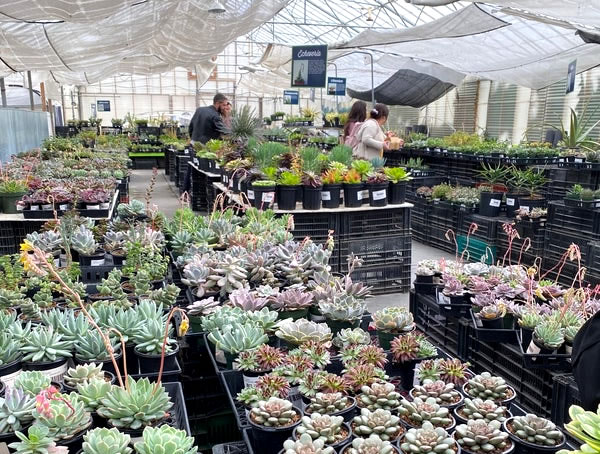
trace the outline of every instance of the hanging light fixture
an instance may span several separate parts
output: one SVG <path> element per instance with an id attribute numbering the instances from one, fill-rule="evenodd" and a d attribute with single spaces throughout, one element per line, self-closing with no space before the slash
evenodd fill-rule
<path id="1" fill-rule="evenodd" d="M 224 6 L 223 2 L 220 0 L 210 0 L 208 3 L 207 11 L 211 14 L 221 14 L 227 12 L 226 8 Z"/>

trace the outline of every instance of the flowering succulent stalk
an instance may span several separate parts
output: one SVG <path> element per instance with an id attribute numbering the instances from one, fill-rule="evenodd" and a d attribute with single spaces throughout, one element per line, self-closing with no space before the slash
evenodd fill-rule
<path id="1" fill-rule="evenodd" d="M 77 394 L 73 393 L 70 395 L 60 394 L 55 389 L 49 388 L 36 396 L 36 423 L 45 426 L 49 430 L 48 434 L 56 440 L 70 439 L 91 425 L 91 415 L 85 409 L 84 403 L 80 399 Z"/>

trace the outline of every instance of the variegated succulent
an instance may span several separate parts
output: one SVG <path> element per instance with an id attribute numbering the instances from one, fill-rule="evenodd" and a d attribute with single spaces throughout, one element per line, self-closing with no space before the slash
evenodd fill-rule
<path id="1" fill-rule="evenodd" d="M 407 308 L 396 306 L 388 307 L 375 312 L 372 316 L 375 326 L 378 331 L 397 333 L 405 333 L 414 330 L 415 325 L 412 313 L 409 312 Z"/>
<path id="2" fill-rule="evenodd" d="M 370 343 L 370 337 L 369 333 L 360 328 L 346 328 L 339 331 L 334 338 L 333 343 L 337 348 L 342 348 L 354 345 L 366 345 Z"/>

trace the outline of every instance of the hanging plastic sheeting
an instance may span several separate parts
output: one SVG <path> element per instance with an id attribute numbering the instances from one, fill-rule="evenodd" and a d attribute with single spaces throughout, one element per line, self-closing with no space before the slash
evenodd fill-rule
<path id="1" fill-rule="evenodd" d="M 220 14 L 208 14 L 206 0 L 151 0 L 143 1 L 107 0 L 92 0 L 73 2 L 50 0 L 20 0 L 4 4 L 0 13 L 0 76 L 15 72 L 30 70 L 50 71 L 53 80 L 74 84 L 86 84 L 93 83 L 120 72 L 135 73 L 158 73 L 179 67 L 192 68 L 199 62 L 204 62 L 220 52 L 232 41 L 272 18 L 290 0 L 220 0 L 227 12 Z"/>
<path id="2" fill-rule="evenodd" d="M 6 87 L 7 107 L 23 108 L 30 109 L 31 105 L 30 102 L 29 89 L 22 87 L 16 87 L 11 86 Z M 38 92 L 34 89 L 33 96 L 34 106 L 41 106 L 41 98 Z"/>
<path id="3" fill-rule="evenodd" d="M 577 71 L 582 72 L 597 65 L 600 60 L 600 48 L 595 44 L 587 44 L 575 33 L 575 29 L 562 27 L 494 11 L 486 5 L 471 5 L 455 14 L 470 22 L 470 14 L 480 18 L 482 12 L 507 24 L 487 31 L 478 31 L 458 37 L 454 28 L 444 28 L 453 23 L 447 17 L 409 30 L 399 30 L 393 34 L 389 32 L 379 33 L 372 31 L 362 33 L 339 48 L 365 48 L 378 53 L 412 58 L 434 63 L 467 75 L 539 89 L 565 78 L 569 63 L 577 58 Z M 415 39 L 417 32 L 421 37 Z"/>

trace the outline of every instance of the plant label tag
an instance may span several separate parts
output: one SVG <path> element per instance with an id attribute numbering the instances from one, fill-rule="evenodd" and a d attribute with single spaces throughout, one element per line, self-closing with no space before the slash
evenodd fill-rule
<path id="1" fill-rule="evenodd" d="M 262 196 L 261 201 L 267 203 L 271 203 L 274 201 L 275 193 L 273 192 L 266 192 L 262 194 Z"/>
<path id="2" fill-rule="evenodd" d="M 223 178 L 224 182 L 227 183 L 228 183 L 229 179 L 227 175 L 224 175 Z"/>
<path id="3" fill-rule="evenodd" d="M 100 209 L 100 205 L 99 204 L 95 205 L 89 205 L 89 204 L 85 207 L 89 210 L 98 210 Z"/>
<path id="4" fill-rule="evenodd" d="M 583 158 L 575 158 L 574 161 L 576 163 L 583 163 Z"/>
<path id="5" fill-rule="evenodd" d="M 197 166 L 199 165 L 199 160 L 196 158 L 193 159 L 193 164 Z"/>
<path id="6" fill-rule="evenodd" d="M 104 266 L 105 262 L 105 259 L 101 259 L 97 260 L 91 260 L 91 266 L 93 267 L 100 266 Z"/>
<path id="7" fill-rule="evenodd" d="M 522 205 L 521 204 L 520 209 L 523 210 L 528 213 L 530 210 L 531 209 L 527 206 L 524 206 Z"/>
<path id="8" fill-rule="evenodd" d="M 17 204 L 16 207 L 17 211 L 22 211 L 24 210 L 24 206 L 20 204 Z"/>
<path id="9" fill-rule="evenodd" d="M 31 211 L 38 211 L 39 209 L 39 205 L 31 205 L 30 208 Z"/>
<path id="10" fill-rule="evenodd" d="M 536 355 L 534 354 L 539 354 L 541 350 L 533 341 L 531 341 L 527 349 L 527 354 L 531 354 Z"/>
<path id="11" fill-rule="evenodd" d="M 260 377 L 258 376 L 251 376 L 243 375 L 243 381 L 245 386 L 254 386 Z"/>
<path id="12" fill-rule="evenodd" d="M 329 191 L 325 191 L 321 193 L 321 197 L 323 201 L 330 201 L 331 199 L 331 193 Z"/>
<path id="13" fill-rule="evenodd" d="M 361 200 L 368 200 L 369 198 L 369 192 L 368 190 L 364 190 L 363 189 L 362 194 Z"/>
<path id="14" fill-rule="evenodd" d="M 7 375 L 1 376 L 0 381 L 6 385 L 6 387 L 12 387 L 17 377 L 21 374 L 22 370 L 20 368 L 19 370 Z"/>
<path id="15" fill-rule="evenodd" d="M 507 198 L 506 201 L 507 206 L 514 206 L 515 204 L 515 199 L 511 198 Z"/>
<path id="16" fill-rule="evenodd" d="M 443 305 L 447 305 L 451 304 L 451 301 L 449 297 L 443 294 L 444 293 L 438 290 L 437 293 L 437 298 L 438 304 Z"/>
<path id="17" fill-rule="evenodd" d="M 241 191 L 241 181 L 242 180 L 238 181 L 237 190 L 240 191 Z"/>
<path id="18" fill-rule="evenodd" d="M 57 268 L 60 268 L 60 262 L 61 264 L 60 258 L 56 258 L 55 260 L 54 258 L 54 263 Z"/>
<path id="19" fill-rule="evenodd" d="M 51 204 L 44 204 L 40 207 L 42 207 L 42 210 L 53 210 L 53 205 Z"/>
<path id="20" fill-rule="evenodd" d="M 253 190 L 248 190 L 248 194 L 247 192 L 248 199 L 253 200 L 254 200 L 255 197 L 254 192 Z"/>
<path id="21" fill-rule="evenodd" d="M 359 201 L 363 199 L 363 196 L 362 191 L 358 191 L 357 194 L 357 200 L 359 200 Z"/>
<path id="22" fill-rule="evenodd" d="M 61 204 L 60 206 L 59 204 L 59 209 L 64 211 L 67 210 L 68 210 L 69 206 L 68 204 Z"/>
<path id="23" fill-rule="evenodd" d="M 219 163 L 215 161 L 215 167 L 216 169 L 220 169 L 220 167 Z"/>
<path id="24" fill-rule="evenodd" d="M 64 364 L 60 366 L 55 368 L 42 371 L 41 370 L 42 374 L 48 377 L 53 381 L 58 382 L 63 382 L 63 378 L 68 369 L 68 364 L 66 361 Z"/>
<path id="25" fill-rule="evenodd" d="M 386 198 L 387 196 L 386 190 L 384 188 L 383 190 L 375 191 L 373 191 L 372 196 L 373 200 L 381 200 Z"/>
<path id="26" fill-rule="evenodd" d="M 500 207 L 501 204 L 501 200 L 499 199 L 491 199 L 489 205 L 495 207 Z"/>

